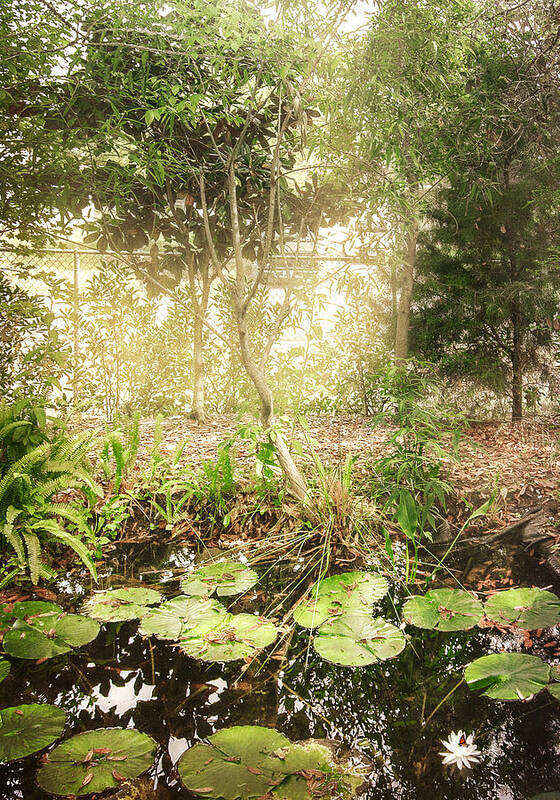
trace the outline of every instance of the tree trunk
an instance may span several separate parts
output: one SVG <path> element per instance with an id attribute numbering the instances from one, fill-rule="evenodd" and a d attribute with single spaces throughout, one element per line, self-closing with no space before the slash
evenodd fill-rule
<path id="1" fill-rule="evenodd" d="M 511 358 L 512 364 L 512 421 L 521 420 L 523 415 L 523 377 L 522 354 L 522 340 L 523 334 L 521 320 L 521 315 L 517 303 L 512 312 L 512 354 Z"/>
<path id="2" fill-rule="evenodd" d="M 200 313 L 195 313 L 193 327 L 194 327 L 193 344 L 193 394 L 191 410 L 189 414 L 189 417 L 199 422 L 205 422 L 205 369 L 203 355 L 203 322 Z"/>
<path id="3" fill-rule="evenodd" d="M 409 227 L 406 234 L 406 255 L 404 261 L 400 295 L 397 314 L 395 341 L 395 359 L 406 359 L 408 355 L 408 343 L 411 305 L 416 259 L 416 250 L 418 231 L 418 224 L 416 220 Z"/>

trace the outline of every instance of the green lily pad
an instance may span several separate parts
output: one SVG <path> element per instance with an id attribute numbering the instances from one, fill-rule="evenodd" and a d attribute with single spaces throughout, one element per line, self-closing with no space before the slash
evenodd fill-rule
<path id="1" fill-rule="evenodd" d="M 560 682 L 556 682 L 550 684 L 546 687 L 549 693 L 556 699 L 560 700 Z"/>
<path id="2" fill-rule="evenodd" d="M 4 680 L 10 672 L 10 663 L 5 659 L 0 658 L 0 683 Z"/>
<path id="3" fill-rule="evenodd" d="M 408 623 L 420 628 L 445 631 L 465 630 L 473 627 L 483 618 L 483 608 L 481 603 L 467 592 L 459 589 L 441 588 L 426 592 L 424 596 L 412 596 L 405 603 L 402 610 L 403 619 Z"/>
<path id="4" fill-rule="evenodd" d="M 250 614 L 240 614 L 234 615 L 226 612 L 225 616 L 220 619 L 210 630 L 204 631 L 193 629 L 182 634 L 180 641 L 181 650 L 189 656 L 198 659 L 215 662 L 223 662 L 252 657 L 260 650 L 275 641 L 277 637 L 277 630 L 274 624 L 265 618 Z"/>
<path id="5" fill-rule="evenodd" d="M 87 615 L 102 622 L 122 622 L 141 618 L 149 611 L 148 606 L 154 605 L 161 602 L 162 598 L 160 593 L 152 589 L 140 587 L 131 587 L 129 588 L 113 589 L 97 592 L 86 602 L 82 610 Z"/>
<path id="6" fill-rule="evenodd" d="M 514 624 L 523 629 L 531 630 L 550 627 L 560 622 L 560 598 L 551 592 L 537 588 L 516 588 L 496 593 L 487 599 L 485 606 L 486 617 L 495 622 L 509 625 Z"/>
<path id="7" fill-rule="evenodd" d="M 62 796 L 71 795 L 80 796 L 117 787 L 125 780 L 136 778 L 153 764 L 156 747 L 155 741 L 149 735 L 130 729 L 110 728 L 90 731 L 79 734 L 63 742 L 49 752 L 47 762 L 40 769 L 37 776 L 37 781 L 40 787 L 49 793 Z"/>
<path id="8" fill-rule="evenodd" d="M 66 720 L 66 713 L 61 709 L 49 704 L 27 704 L 0 710 L 0 762 L 7 762 L 24 757 L 45 748 L 58 738 L 62 734 Z"/>
<path id="9" fill-rule="evenodd" d="M 515 700 L 528 698 L 546 687 L 549 682 L 551 674 L 550 667 L 538 657 L 525 654 L 504 652 L 483 656 L 470 663 L 465 670 L 465 679 L 470 689 L 484 689 L 483 694 L 491 698 L 501 700 Z"/>
<path id="10" fill-rule="evenodd" d="M 328 619 L 346 612 L 350 612 L 358 614 L 362 611 L 370 616 L 373 604 L 384 596 L 388 589 L 387 581 L 380 574 L 356 571 L 331 576 L 316 583 L 311 589 L 309 598 L 300 603 L 294 612 L 294 620 L 303 627 L 310 628 L 318 627 Z"/>
<path id="11" fill-rule="evenodd" d="M 191 635 L 195 630 L 197 635 L 203 635 L 217 626 L 228 615 L 226 609 L 218 601 L 196 597 L 179 596 L 163 603 L 160 607 L 150 609 L 140 622 L 139 631 L 144 636 L 155 635 L 158 639 L 177 640 L 183 635 Z"/>
<path id="12" fill-rule="evenodd" d="M 216 592 L 218 596 L 230 596 L 243 593 L 252 588 L 258 582 L 258 576 L 255 571 L 238 562 L 227 560 L 207 565 L 199 568 L 192 575 L 186 576 L 180 582 L 181 589 L 188 595 L 201 596 L 209 596 Z"/>
<path id="13" fill-rule="evenodd" d="M 9 655 L 24 659 L 45 659 L 69 652 L 92 641 L 99 633 L 99 623 L 78 614 L 67 614 L 60 607 L 49 604 L 50 608 L 42 610 L 32 603 L 15 603 L 14 610 L 16 617 L 10 630 L 3 637 L 3 648 Z"/>
<path id="14" fill-rule="evenodd" d="M 320 780 L 321 772 L 325 777 L 325 785 L 335 777 L 345 783 L 346 776 L 336 769 L 329 749 L 317 743 L 292 743 L 283 735 L 272 729 L 256 726 L 236 726 L 218 732 L 209 737 L 209 744 L 197 744 L 185 752 L 178 764 L 179 775 L 187 788 L 196 795 L 221 800 L 249 800 L 253 798 L 271 797 L 275 800 L 311 800 L 311 795 L 303 771 L 313 771 L 314 781 Z M 320 796 L 331 796 L 324 793 Z"/>
<path id="15" fill-rule="evenodd" d="M 319 629 L 313 640 L 314 647 L 318 654 L 328 661 L 346 666 L 363 666 L 396 656 L 404 649 L 406 642 L 401 630 L 384 619 L 368 617 L 361 614 L 348 613 L 325 622 Z"/>

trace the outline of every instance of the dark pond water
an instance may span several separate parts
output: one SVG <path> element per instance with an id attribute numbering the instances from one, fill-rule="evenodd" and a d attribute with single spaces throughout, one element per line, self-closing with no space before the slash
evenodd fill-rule
<path id="1" fill-rule="evenodd" d="M 42 663 L 14 662 L 10 676 L 0 686 L 0 707 L 31 702 L 48 702 L 64 708 L 68 715 L 67 735 L 98 727 L 129 726 L 150 734 L 159 744 L 157 761 L 147 780 L 141 781 L 138 793 L 121 795 L 149 800 L 193 797 L 179 783 L 174 766 L 184 750 L 219 729 L 240 723 L 273 726 L 294 740 L 313 738 L 335 739 L 371 761 L 371 774 L 360 797 L 367 800 L 527 800 L 537 793 L 560 790 L 560 704 L 544 692 L 529 702 L 499 703 L 471 693 L 461 680 L 463 666 L 475 657 L 491 651 L 520 648 L 516 640 L 483 630 L 449 635 L 414 631 L 406 649 L 395 659 L 362 669 L 340 668 L 321 659 L 310 646 L 307 632 L 294 632 L 285 661 L 269 658 L 245 668 L 243 664 L 215 665 L 193 661 L 168 644 L 143 639 L 136 634 L 136 622 L 104 627 L 95 642 L 71 655 Z M 474 731 L 483 762 L 468 774 L 451 774 L 442 768 L 440 739 L 457 729 Z M 142 554 L 132 551 L 123 563 L 126 573 L 147 581 L 168 578 L 191 561 L 190 554 L 155 552 L 148 547 Z M 38 800 L 47 796 L 34 785 L 38 757 L 33 756 L 0 768 L 0 800 Z M 278 589 L 293 568 L 289 565 L 264 579 L 261 593 L 236 603 L 233 610 L 250 609 L 264 612 L 277 605 Z M 85 588 L 69 579 L 61 583 L 62 598 L 79 607 Z M 535 578 L 523 561 L 517 565 L 527 584 L 550 585 L 543 574 Z M 148 571 L 158 558 L 163 561 L 164 573 Z M 172 580 L 168 585 L 170 594 L 178 592 Z M 389 601 L 385 613 L 391 619 Z"/>

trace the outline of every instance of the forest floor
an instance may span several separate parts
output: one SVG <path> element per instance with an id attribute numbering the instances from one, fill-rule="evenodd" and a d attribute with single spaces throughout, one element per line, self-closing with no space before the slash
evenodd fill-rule
<path id="1" fill-rule="evenodd" d="M 461 436 L 458 461 L 452 455 L 449 441 L 449 456 L 444 458 L 444 474 L 453 487 L 456 502 L 465 500 L 475 507 L 486 500 L 494 489 L 496 497 L 491 514 L 497 523 L 505 524 L 524 510 L 547 501 L 560 501 L 560 424 L 544 418 L 530 418 L 520 422 L 497 421 L 478 423 L 464 430 Z M 307 416 L 307 432 L 296 424 L 290 437 L 292 441 L 300 442 L 307 457 L 299 456 L 303 468 L 312 467 L 310 455 L 311 449 L 325 466 L 332 467 L 343 464 L 348 454 L 356 458 L 354 472 L 357 477 L 368 474 L 368 463 L 387 455 L 392 447 L 388 440 L 392 430 L 385 426 L 375 426 L 368 418 L 347 415 L 331 416 Z M 215 415 L 202 425 L 185 417 L 172 417 L 162 420 L 163 437 L 160 447 L 161 454 L 169 458 L 185 442 L 181 461 L 195 467 L 208 460 L 214 462 L 220 444 L 233 437 L 240 423 L 234 415 Z M 155 424 L 153 418 L 141 421 L 139 456 L 136 469 L 141 470 L 149 461 L 154 442 Z M 233 452 L 239 473 L 247 473 L 252 467 L 251 442 L 237 437 Z M 82 426 L 103 430 L 103 425 L 99 419 L 82 420 Z"/>

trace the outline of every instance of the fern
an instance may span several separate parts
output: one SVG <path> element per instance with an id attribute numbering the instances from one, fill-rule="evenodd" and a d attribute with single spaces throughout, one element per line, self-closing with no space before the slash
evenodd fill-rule
<path id="1" fill-rule="evenodd" d="M 88 549 L 79 537 L 71 534 L 63 528 L 55 520 L 41 520 L 29 526 L 34 530 L 47 532 L 52 536 L 71 548 L 80 558 L 82 562 L 87 568 L 96 581 L 97 577 L 96 569 Z"/>
<path id="2" fill-rule="evenodd" d="M 39 579 L 41 562 L 41 547 L 39 539 L 35 533 L 23 530 L 22 535 L 25 541 L 27 552 L 27 557 L 28 567 L 32 583 L 37 584 Z"/>

